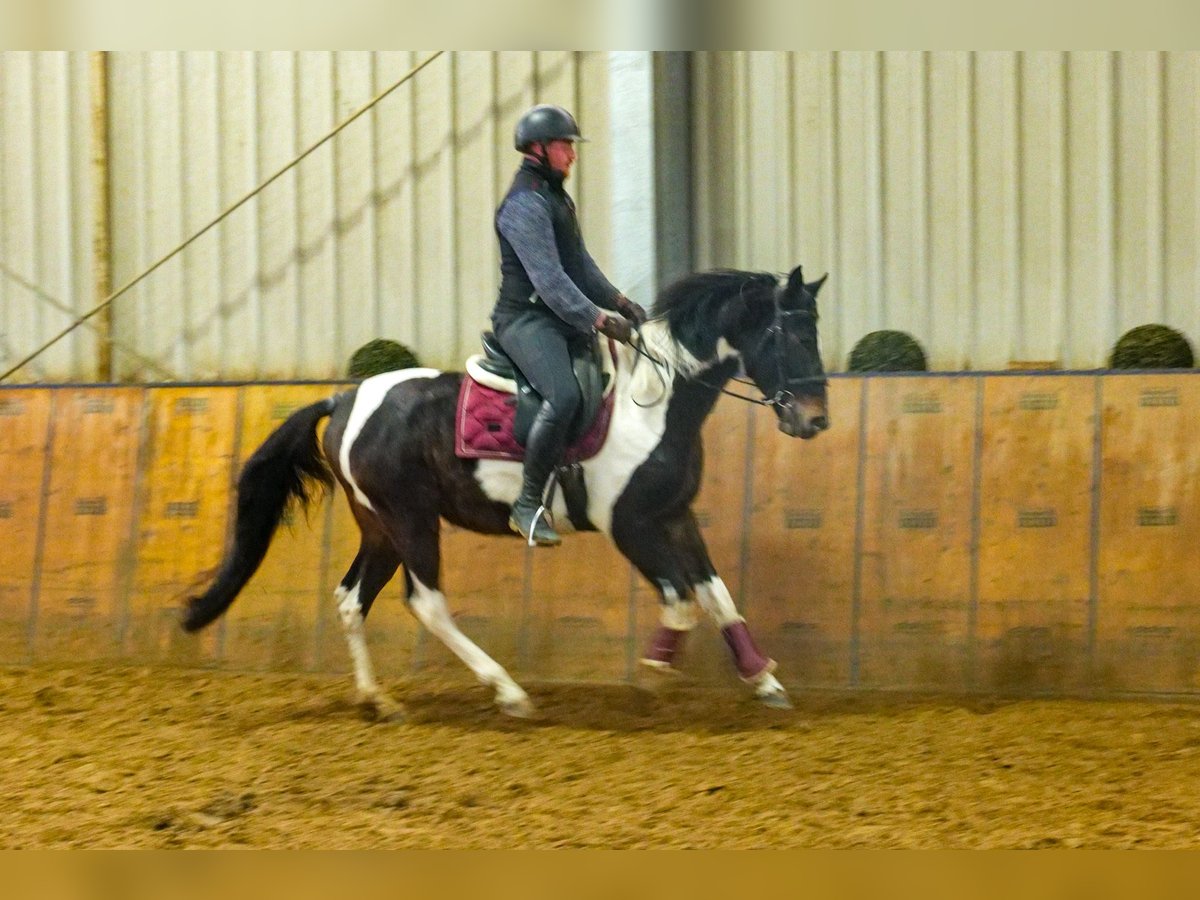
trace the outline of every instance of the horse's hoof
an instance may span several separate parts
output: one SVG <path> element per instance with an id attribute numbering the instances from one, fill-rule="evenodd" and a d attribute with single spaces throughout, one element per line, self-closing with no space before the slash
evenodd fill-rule
<path id="1" fill-rule="evenodd" d="M 773 691 L 755 696 L 759 702 L 768 707 L 774 709 L 792 709 L 793 705 L 785 691 Z"/>
<path id="2" fill-rule="evenodd" d="M 500 711 L 510 717 L 521 719 L 531 719 L 537 717 L 537 710 L 529 698 L 527 696 L 508 700 L 497 700 L 496 704 Z"/>
<path id="3" fill-rule="evenodd" d="M 648 658 L 641 658 L 639 662 L 644 671 L 668 677 L 673 679 L 684 677 L 684 673 L 679 669 L 667 662 Z"/>
<path id="4" fill-rule="evenodd" d="M 357 705 L 363 718 L 373 723 L 394 723 L 404 721 L 407 715 L 404 705 L 385 695 L 368 695 L 358 697 Z"/>

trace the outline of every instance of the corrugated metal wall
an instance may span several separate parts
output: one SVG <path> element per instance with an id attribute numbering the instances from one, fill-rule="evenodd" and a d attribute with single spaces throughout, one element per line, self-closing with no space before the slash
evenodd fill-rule
<path id="1" fill-rule="evenodd" d="M 861 335 L 881 327 L 908 330 L 924 344 L 934 368 L 1003 368 L 1015 360 L 1056 360 L 1065 367 L 1104 366 L 1114 339 L 1138 323 L 1165 322 L 1200 342 L 1200 108 L 1200 54 L 1192 52 L 703 52 L 694 57 L 697 263 L 785 270 L 796 261 L 833 275 L 823 294 L 823 341 L 827 361 L 840 367 Z"/>
<path id="2" fill-rule="evenodd" d="M 455 365 L 476 348 L 495 296 L 497 269 L 492 213 L 519 161 L 509 142 L 515 117 L 532 102 L 559 102 L 574 108 L 585 123 L 606 120 L 606 55 L 564 52 L 466 52 L 445 54 L 118 303 L 116 333 L 184 378 L 338 377 L 354 349 L 374 337 L 400 339 L 433 365 Z M 191 234 L 428 56 L 420 51 L 239 53 L 167 52 L 111 54 L 110 106 L 113 156 L 114 282 L 121 284 Z M 604 205 L 584 200 L 606 191 L 605 148 L 601 141 L 583 152 L 572 182 L 595 257 L 606 259 Z M 125 377 L 148 375 L 126 367 Z"/>
<path id="3" fill-rule="evenodd" d="M 88 171 L 91 150 L 89 100 L 88 57 L 86 53 L 5 51 L 0 54 L 0 371 L 30 351 L 34 342 L 59 332 L 94 303 L 91 273 L 91 221 L 93 204 Z M 22 378 L 94 378 L 97 346 L 93 331 L 81 327 L 23 371 Z"/>
<path id="4" fill-rule="evenodd" d="M 1114 338 L 1137 323 L 1164 321 L 1200 341 L 1200 172 L 1200 54 L 1192 52 L 763 52 L 696 52 L 692 61 L 694 222 L 664 222 L 658 227 L 693 230 L 696 266 L 729 265 L 785 270 L 796 261 L 834 276 L 825 291 L 823 339 L 829 363 L 837 369 L 861 335 L 881 327 L 908 329 L 924 343 L 936 368 L 999 368 L 1014 360 L 1055 360 L 1067 367 L 1103 366 Z M 516 161 L 507 141 L 514 117 L 535 99 L 565 102 L 600 139 L 585 148 L 572 183 L 593 255 L 607 268 L 616 259 L 614 189 L 612 57 L 605 53 L 462 52 L 446 54 L 114 305 L 115 338 L 157 361 L 157 371 L 118 349 L 115 375 L 128 380 L 339 376 L 351 351 L 378 335 L 405 341 L 433 365 L 454 366 L 473 349 L 494 297 L 496 270 L 492 214 Z M 418 62 L 426 53 L 396 52 L 110 53 L 108 95 L 113 285 L 120 285 L 183 240 Z M 0 363 L 11 363 L 66 326 L 57 302 L 78 314 L 95 303 L 87 54 L 4 52 L 0 68 Z M 20 372 L 19 380 L 89 380 L 97 376 L 97 343 L 85 326 Z"/>
<path id="5" fill-rule="evenodd" d="M 114 304 L 115 376 L 120 380 L 340 377 L 352 350 L 376 336 L 402 340 L 432 365 L 453 366 L 476 347 L 495 296 L 497 269 L 492 215 L 518 161 L 510 143 L 515 116 L 535 101 L 568 104 L 596 132 L 608 128 L 609 54 L 554 52 L 448 52 Z M 194 233 L 430 54 L 395 52 L 113 52 L 108 55 L 107 105 L 112 287 L 122 285 Z M 3 53 L 0 63 L 0 368 L 15 363 L 97 302 L 92 256 L 94 179 L 88 53 Z M 603 264 L 612 259 L 611 146 L 599 140 L 582 153 L 571 183 L 593 254 Z M 17 381 L 96 379 L 99 353 L 92 330 L 84 326 L 18 373 Z M 154 366 L 121 349 L 122 344 L 153 360 Z"/>

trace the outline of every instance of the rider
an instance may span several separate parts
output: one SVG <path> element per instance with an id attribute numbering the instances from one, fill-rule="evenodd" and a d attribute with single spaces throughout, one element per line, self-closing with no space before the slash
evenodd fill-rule
<path id="1" fill-rule="evenodd" d="M 561 459 L 573 420 L 582 402 L 571 362 L 570 347 L 579 341 L 592 341 L 597 331 L 624 343 L 630 341 L 631 323 L 642 323 L 646 312 L 611 285 L 587 251 L 580 232 L 573 201 L 562 186 L 576 158 L 574 143 L 584 140 L 572 115 L 560 106 L 538 105 L 528 110 L 516 124 L 514 145 L 525 156 L 509 191 L 497 209 L 495 224 L 500 246 L 501 280 L 498 299 L 492 313 L 493 330 L 500 344 L 543 400 L 526 440 L 523 487 L 511 510 L 509 527 L 537 545 L 555 545 L 561 541 L 545 515 L 537 515 L 549 477 Z"/>

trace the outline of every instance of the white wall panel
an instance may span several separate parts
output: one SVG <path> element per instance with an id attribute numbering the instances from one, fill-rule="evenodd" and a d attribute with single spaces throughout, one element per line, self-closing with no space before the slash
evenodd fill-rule
<path id="1" fill-rule="evenodd" d="M 82 53 L 0 51 L 0 371 L 9 367 L 60 331 L 94 304 L 91 275 L 91 219 L 93 204 L 89 186 L 90 130 L 87 55 Z M 87 328 L 78 330 L 19 372 L 21 381 L 95 378 L 95 334 Z"/>
<path id="2" fill-rule="evenodd" d="M 1200 54 L 1189 52 L 704 52 L 694 59 L 696 222 L 697 259 L 702 263 L 782 270 L 799 261 L 811 272 L 832 271 L 824 309 L 823 341 L 829 362 L 839 367 L 861 335 L 881 327 L 907 330 L 923 341 L 935 368 L 1005 368 L 1011 361 L 1054 360 L 1067 367 L 1104 366 L 1113 341 L 1128 328 L 1150 321 L 1166 322 L 1200 342 L 1200 241 L 1200 123 L 1195 100 L 1200 80 Z"/>
<path id="3" fill-rule="evenodd" d="M 533 102 L 558 102 L 573 108 L 599 140 L 584 147 L 569 187 L 580 203 L 590 249 L 604 267 L 611 250 L 603 136 L 608 116 L 606 55 L 565 52 L 464 52 L 444 55 L 239 210 L 118 303 L 119 334 L 185 379 L 340 377 L 353 350 L 375 336 L 401 340 L 432 365 L 456 366 L 475 349 L 494 300 L 499 270 L 492 215 L 519 161 L 510 140 L 517 115 Z M 430 55 L 422 52 L 114 53 L 112 59 L 114 258 L 117 284 L 138 273 Z M 129 362 L 122 374 L 133 378 L 157 377 Z"/>
<path id="4" fill-rule="evenodd" d="M 837 368 L 863 333 L 885 327 L 909 330 L 925 344 L 936 368 L 1002 368 L 1013 360 L 1055 360 L 1068 367 L 1102 366 L 1117 335 L 1140 323 L 1162 320 L 1200 341 L 1200 143 L 1200 54 L 1192 52 L 811 52 L 704 52 L 693 55 L 694 221 L 664 225 L 692 230 L 697 266 L 730 265 L 783 270 L 799 260 L 813 276 L 828 269 L 823 337 L 829 362 Z M 337 377 L 353 349 L 377 335 L 401 339 L 434 365 L 457 365 L 486 325 L 498 278 L 492 214 L 518 160 L 509 143 L 516 115 L 538 99 L 570 105 L 590 135 L 571 183 L 591 251 L 609 272 L 623 259 L 613 211 L 618 181 L 609 125 L 621 112 L 606 53 L 509 52 L 448 53 L 114 304 L 115 336 L 181 378 Z M 118 287 L 196 231 L 428 54 L 387 52 L 109 53 L 108 109 L 113 285 Z M 0 362 L 13 362 L 63 328 L 71 316 L 95 304 L 87 53 L 0 53 L 0 264 Z M 20 380 L 94 379 L 99 345 L 84 326 L 19 374 Z M 116 348 L 117 376 L 143 380 L 163 375 Z"/>

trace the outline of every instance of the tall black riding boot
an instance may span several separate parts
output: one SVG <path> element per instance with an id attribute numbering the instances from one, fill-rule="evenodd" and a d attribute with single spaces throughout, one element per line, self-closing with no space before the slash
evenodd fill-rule
<path id="1" fill-rule="evenodd" d="M 549 477 L 558 463 L 565 448 L 565 432 L 569 423 L 560 423 L 549 404 L 544 402 L 531 427 L 526 444 L 523 487 L 511 509 L 509 526 L 532 544 L 547 546 L 558 545 L 562 540 L 551 525 L 549 509 L 537 515 L 542 506 L 544 493 Z"/>

